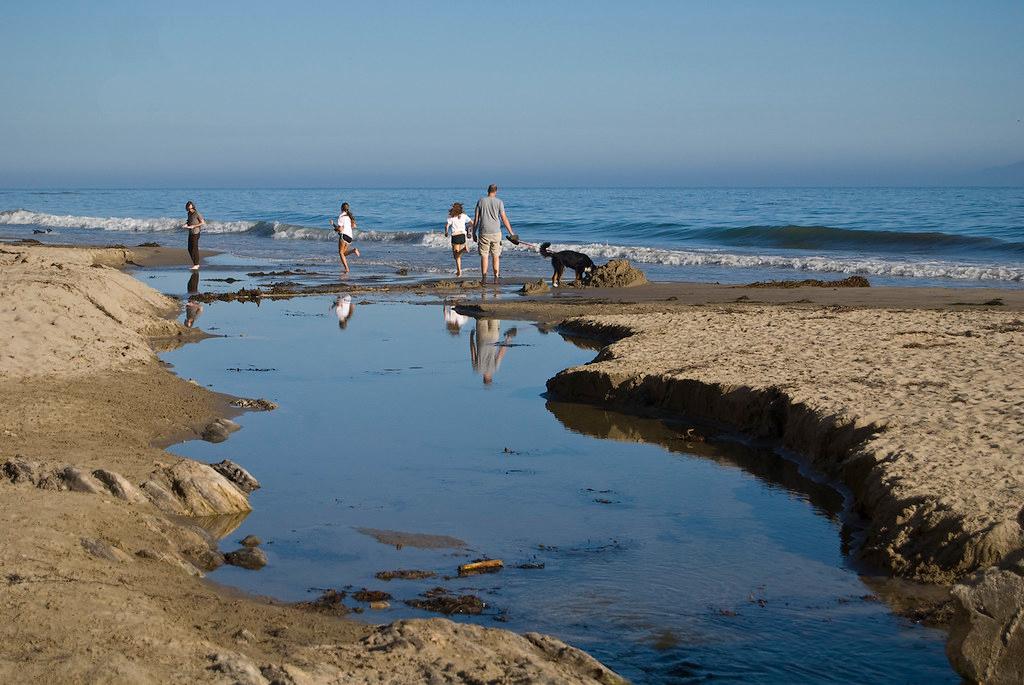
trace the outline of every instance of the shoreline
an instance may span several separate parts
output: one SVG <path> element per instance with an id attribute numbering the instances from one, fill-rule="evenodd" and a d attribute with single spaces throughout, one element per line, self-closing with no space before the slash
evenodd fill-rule
<path id="1" fill-rule="evenodd" d="M 1024 539 L 1019 494 L 1024 488 L 1024 468 L 1012 458 L 1024 444 L 1015 380 L 1024 374 L 1024 360 L 1019 352 L 1024 333 L 1020 300 L 1009 297 L 1002 305 L 958 306 L 962 293 L 901 292 L 895 289 L 773 288 L 757 301 L 726 297 L 725 287 L 675 284 L 658 289 L 680 299 L 664 299 L 637 288 L 594 296 L 536 298 L 462 306 L 459 311 L 470 315 L 529 319 L 557 325 L 564 332 L 597 340 L 603 347 L 593 362 L 561 372 L 547 382 L 551 398 L 641 414 L 655 412 L 725 425 L 744 434 L 774 440 L 805 458 L 814 470 L 847 486 L 869 527 L 859 555 L 899 576 L 934 583 L 955 583 L 947 654 L 956 669 L 970 680 L 1017 683 L 1024 675 L 1024 600 Z M 728 294 L 754 290 L 731 287 Z"/>
<path id="2" fill-rule="evenodd" d="M 7 617 L 0 642 L 0 680 L 55 680 L 79 682 L 371 682 L 387 677 L 406 682 L 454 671 L 471 678 L 504 682 L 526 679 L 581 683 L 616 683 L 622 680 L 584 653 L 548 636 L 514 633 L 435 618 L 406 620 L 375 627 L 224 589 L 199 578 L 223 561 L 214 536 L 228 535 L 250 508 L 240 479 L 157 447 L 176 436 L 199 437 L 216 424 L 225 433 L 232 429 L 224 420 L 227 397 L 174 375 L 156 359 L 153 343 L 172 346 L 196 339 L 196 333 L 165 317 L 179 313 L 181 303 L 158 293 L 120 269 L 132 260 L 132 250 L 4 245 L 0 247 L 0 326 L 10 336 L 0 363 L 0 390 L 8 398 L 0 412 L 5 427 L 0 439 L 0 513 L 9 524 L 0 533 L 0 578 L 5 587 L 0 603 Z M 204 529 L 189 523 L 181 514 L 220 516 L 220 529 Z M 67 644 L 86 647 L 69 653 Z"/>

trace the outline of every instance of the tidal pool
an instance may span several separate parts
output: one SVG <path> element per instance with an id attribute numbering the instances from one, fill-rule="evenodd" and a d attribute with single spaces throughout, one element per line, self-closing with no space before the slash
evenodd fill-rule
<path id="1" fill-rule="evenodd" d="M 958 682 L 943 653 L 944 634 L 895 616 L 876 598 L 843 551 L 839 514 L 844 499 L 768 449 L 725 438 L 696 444 L 663 422 L 545 399 L 545 381 L 561 369 L 588 361 L 594 354 L 530 323 L 458 318 L 438 306 L 355 297 L 346 301 L 331 297 L 205 305 L 194 323 L 219 336 L 162 355 L 179 374 L 228 393 L 275 400 L 279 410 L 241 416 L 242 429 L 221 445 L 193 441 L 172 450 L 203 461 L 233 458 L 263 483 L 252 496 L 253 512 L 221 545 L 226 550 L 250 532 L 263 539 L 270 564 L 256 573 L 227 566 L 211 576 L 218 582 L 286 600 L 313 600 L 322 588 L 382 589 L 394 596 L 387 610 L 367 609 L 355 619 L 380 622 L 433 615 L 402 603 L 435 586 L 477 595 L 488 604 L 482 615 L 452 617 L 494 627 L 550 633 L 590 652 L 635 682 L 688 682 L 707 679 L 767 682 Z M 483 556 L 505 560 L 506 568 L 495 574 L 452 579 L 458 565 Z M 376 571 L 423 568 L 439 574 L 430 579 L 379 581 Z"/>

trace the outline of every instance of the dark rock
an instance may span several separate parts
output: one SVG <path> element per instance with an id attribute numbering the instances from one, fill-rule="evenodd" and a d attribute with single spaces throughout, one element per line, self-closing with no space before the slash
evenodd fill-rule
<path id="1" fill-rule="evenodd" d="M 258 546 L 262 543 L 261 539 L 254 535 L 248 535 L 239 542 L 246 547 L 254 547 Z"/>
<path id="2" fill-rule="evenodd" d="M 319 598 L 313 601 L 300 603 L 295 605 L 302 609 L 338 616 L 342 616 L 348 614 L 351 610 L 342 602 L 346 595 L 344 591 L 329 589 L 324 592 Z"/>
<path id="3" fill-rule="evenodd" d="M 405 600 L 406 604 L 412 607 L 448 615 L 460 614 L 471 615 L 480 615 L 487 604 L 474 595 L 461 595 L 457 596 L 450 593 L 445 588 L 437 587 L 422 594 L 424 599 Z"/>
<path id="4" fill-rule="evenodd" d="M 226 556 L 213 548 L 207 547 L 190 547 L 181 551 L 181 554 L 194 566 L 204 572 L 210 572 L 222 566 L 226 563 Z"/>
<path id="5" fill-rule="evenodd" d="M 391 599 L 391 595 L 389 593 L 382 591 L 372 591 L 365 588 L 353 593 L 352 597 L 357 601 L 366 603 L 386 601 Z"/>
<path id="6" fill-rule="evenodd" d="M 257 547 L 244 547 L 237 550 L 224 554 L 224 560 L 227 564 L 251 570 L 258 570 L 266 566 L 268 560 L 265 553 Z"/>
<path id="7" fill-rule="evenodd" d="M 6 461 L 0 468 L 0 473 L 14 484 L 25 483 L 35 485 L 39 477 L 39 463 L 17 459 Z"/>
<path id="8" fill-rule="evenodd" d="M 433 571 L 410 569 L 400 569 L 398 570 L 377 572 L 375 576 L 378 580 L 387 581 L 395 579 L 417 580 L 435 577 L 437 574 Z"/>
<path id="9" fill-rule="evenodd" d="M 229 460 L 224 460 L 218 463 L 209 465 L 216 471 L 237 487 L 244 493 L 248 494 L 260 488 L 260 484 L 247 470 L 235 463 Z"/>
<path id="10" fill-rule="evenodd" d="M 740 287 L 759 288 L 788 288 L 811 287 L 870 287 L 869 280 L 861 276 L 851 276 L 844 279 L 825 281 L 817 279 L 791 280 L 756 282 Z"/>
<path id="11" fill-rule="evenodd" d="M 233 406 L 252 411 L 270 411 L 279 408 L 277 404 L 271 401 L 261 398 L 257 399 L 241 398 L 237 398 L 229 403 Z"/>

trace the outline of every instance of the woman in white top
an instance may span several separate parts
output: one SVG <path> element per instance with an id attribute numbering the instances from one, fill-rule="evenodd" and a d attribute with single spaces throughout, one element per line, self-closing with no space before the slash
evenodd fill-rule
<path id="1" fill-rule="evenodd" d="M 356 222 L 350 210 L 348 202 L 344 202 L 341 206 L 339 216 L 337 222 L 331 222 L 332 227 L 339 237 L 338 244 L 338 250 L 340 259 L 345 273 L 349 273 L 349 268 L 347 260 L 347 255 L 352 254 L 359 258 L 360 252 L 357 247 L 349 249 L 354 240 L 353 230 L 356 226 Z"/>
<path id="2" fill-rule="evenodd" d="M 457 269 L 457 276 L 462 276 L 461 256 L 463 252 L 468 252 L 467 239 L 468 229 L 472 228 L 473 222 L 464 212 L 463 204 L 455 202 L 450 209 L 444 232 L 445 237 L 451 236 L 451 246 Z"/>

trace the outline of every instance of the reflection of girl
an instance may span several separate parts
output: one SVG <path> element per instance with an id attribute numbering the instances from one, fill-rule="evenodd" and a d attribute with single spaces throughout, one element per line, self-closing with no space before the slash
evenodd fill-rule
<path id="1" fill-rule="evenodd" d="M 353 229 L 356 227 L 356 222 L 347 202 L 343 202 L 341 206 L 340 213 L 337 222 L 332 222 L 332 226 L 339 237 L 338 248 L 339 256 L 345 273 L 349 273 L 349 269 L 347 258 L 348 254 L 353 254 L 359 258 L 361 252 L 356 248 L 349 248 L 354 241 Z"/>
<path id="2" fill-rule="evenodd" d="M 461 327 L 468 321 L 470 317 L 456 313 L 454 305 L 444 305 L 443 309 L 444 313 L 444 318 L 447 330 L 452 335 L 457 337 L 460 333 Z"/>
<path id="3" fill-rule="evenodd" d="M 199 270 L 200 259 L 198 243 L 202 226 L 205 225 L 205 221 L 201 214 L 197 211 L 193 202 L 190 199 L 185 206 L 187 213 L 187 219 L 184 227 L 189 231 L 188 242 L 188 253 L 193 263 L 192 270 Z"/>
<path id="4" fill-rule="evenodd" d="M 450 209 L 444 232 L 445 237 L 451 236 L 452 253 L 456 263 L 457 271 L 456 276 L 462 276 L 461 255 L 468 251 L 467 240 L 467 227 L 472 228 L 473 222 L 464 212 L 463 205 L 456 201 Z"/>
<path id="5" fill-rule="evenodd" d="M 203 311 L 203 307 L 199 302 L 189 301 L 185 307 L 185 321 L 184 323 L 186 327 L 191 328 L 194 326 L 196 320 Z"/>
<path id="6" fill-rule="evenodd" d="M 345 295 L 337 297 L 331 308 L 335 311 L 338 319 L 339 327 L 343 329 L 347 328 L 348 322 L 354 312 L 355 305 L 351 303 L 351 295 Z"/>

